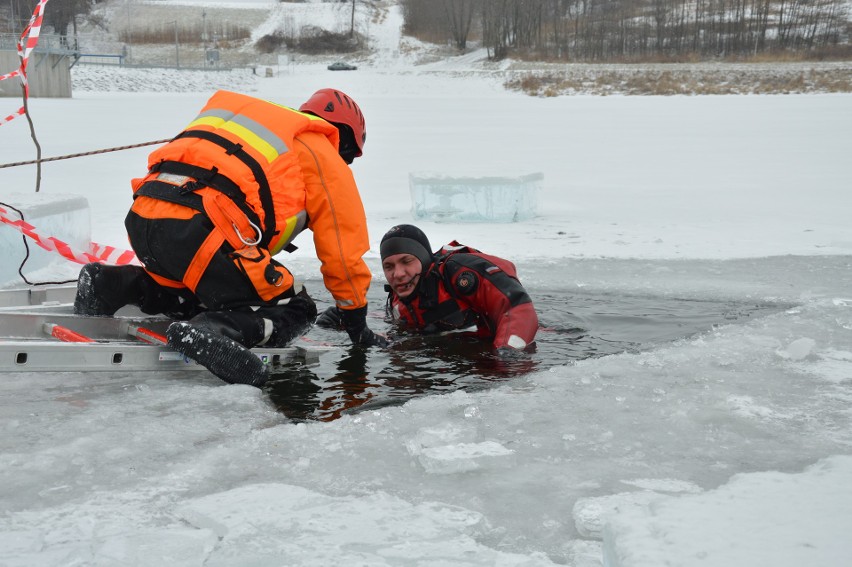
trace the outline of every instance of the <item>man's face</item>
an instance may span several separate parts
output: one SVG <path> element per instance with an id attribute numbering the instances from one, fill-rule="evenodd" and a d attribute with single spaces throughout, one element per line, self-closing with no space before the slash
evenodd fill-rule
<path id="1" fill-rule="evenodd" d="M 384 259 L 382 264 L 385 277 L 387 282 L 391 287 L 394 293 L 401 298 L 407 298 L 413 293 L 419 280 L 422 269 L 422 264 L 418 258 L 412 254 L 402 253 L 389 256 Z"/>

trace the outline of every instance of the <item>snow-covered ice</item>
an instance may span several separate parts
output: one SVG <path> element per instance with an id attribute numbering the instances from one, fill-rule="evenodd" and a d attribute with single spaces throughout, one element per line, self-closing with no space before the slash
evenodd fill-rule
<path id="1" fill-rule="evenodd" d="M 610 566 L 840 565 L 852 555 L 849 479 L 852 475 L 852 241 L 849 149 L 852 145 L 852 95 L 532 98 L 505 91 L 498 79 L 413 66 L 389 55 L 352 73 L 331 73 L 321 64 L 294 64 L 273 78 L 219 72 L 200 84 L 197 75 L 159 71 L 157 92 L 132 92 L 150 80 L 124 70 L 112 76 L 112 90 L 76 90 L 71 100 L 35 99 L 29 104 L 45 157 L 169 138 L 183 128 L 218 85 L 295 105 L 319 87 L 336 86 L 357 99 L 369 121 L 365 155 L 352 166 L 368 212 L 371 248 L 366 258 L 378 276 L 378 242 L 387 227 L 411 220 L 408 175 L 423 170 L 475 175 L 498 165 L 502 175 L 543 174 L 538 217 L 528 222 L 498 224 L 419 221 L 435 247 L 454 239 L 514 260 L 527 287 L 698 299 L 726 299 L 788 306 L 775 314 L 723 326 L 645 351 L 570 362 L 481 391 L 430 396 L 324 423 L 290 423 L 259 390 L 197 375 L 109 373 L 8 374 L 0 382 L 0 564 L 11 566 L 120 565 L 535 565 Z M 122 220 L 130 202 L 129 179 L 142 174 L 149 147 L 45 163 L 41 190 L 45 196 L 73 193 L 90 199 L 94 241 L 126 246 Z M 32 159 L 34 151 L 24 119 L 0 127 L 3 162 Z M 33 189 L 34 167 L 0 169 L 1 196 Z M 304 234 L 286 262 L 296 274 L 319 274 L 310 239 Z M 78 67 L 74 71 L 77 86 L 107 71 Z M 74 276 L 77 267 L 62 266 L 50 276 Z"/>
<path id="2" fill-rule="evenodd" d="M 848 481 L 852 457 L 845 455 L 825 459 L 797 474 L 783 474 L 775 471 L 737 475 L 728 484 L 709 492 L 675 498 L 658 495 L 644 505 L 632 506 L 635 499 L 629 499 L 617 514 L 612 514 L 606 528 L 605 564 L 641 567 L 657 567 L 661 565 L 697 565 L 719 567 L 738 565 L 846 565 L 849 561 L 849 543 L 835 523 L 847 514 L 852 501 L 852 487 Z"/>

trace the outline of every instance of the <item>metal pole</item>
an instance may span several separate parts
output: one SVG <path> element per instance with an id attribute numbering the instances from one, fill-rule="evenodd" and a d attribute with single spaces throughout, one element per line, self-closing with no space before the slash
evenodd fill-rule
<path id="1" fill-rule="evenodd" d="M 130 0 L 127 0 L 127 51 L 126 59 L 129 61 L 133 58 L 133 34 L 131 31 L 131 22 L 133 21 L 130 16 Z"/>
<path id="2" fill-rule="evenodd" d="M 131 7 L 130 0 L 127 0 L 127 58 L 130 59 L 132 58 L 132 47 L 131 18 Z"/>
<path id="3" fill-rule="evenodd" d="M 177 20 L 174 21 L 175 33 L 175 38 L 176 60 L 176 67 L 178 68 L 180 67 L 179 50 L 178 31 Z"/>

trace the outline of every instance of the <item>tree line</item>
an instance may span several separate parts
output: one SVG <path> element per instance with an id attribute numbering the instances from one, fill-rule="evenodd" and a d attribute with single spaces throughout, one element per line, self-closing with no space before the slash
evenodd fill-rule
<path id="1" fill-rule="evenodd" d="M 797 53 L 812 57 L 847 57 L 851 56 L 849 8 L 848 0 L 401 0 L 406 32 L 423 39 L 440 42 L 448 41 L 463 51 L 474 38 L 487 49 L 489 57 L 500 60 L 510 54 L 535 58 L 586 61 L 671 60 L 750 57 L 765 54 Z"/>
<path id="2" fill-rule="evenodd" d="M 89 14 L 93 6 L 99 0 L 51 0 L 45 8 L 44 17 L 44 25 L 52 27 L 57 34 L 64 38 L 76 31 L 77 16 Z M 39 0 L 9 0 L 6 8 L 7 32 L 21 33 L 32 15 Z"/>
<path id="3" fill-rule="evenodd" d="M 468 41 L 476 40 L 487 49 L 489 57 L 500 60 L 508 55 L 545 59 L 589 61 L 670 60 L 749 57 L 767 53 L 774 54 L 794 53 L 811 57 L 852 57 L 849 0 L 399 0 L 403 10 L 405 31 L 414 36 L 437 42 L 449 42 L 461 50 L 466 49 Z M 77 16 L 88 14 L 100 0 L 50 0 L 44 21 L 63 37 L 74 32 Z M 8 0 L 5 11 L 9 31 L 21 31 L 38 0 Z M 337 0 L 352 4 L 353 29 L 355 0 Z M 372 0 L 356 0 L 369 5 Z"/>

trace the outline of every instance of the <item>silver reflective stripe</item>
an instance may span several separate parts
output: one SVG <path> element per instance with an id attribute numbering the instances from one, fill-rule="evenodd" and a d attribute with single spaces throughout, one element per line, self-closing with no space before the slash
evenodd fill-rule
<path id="1" fill-rule="evenodd" d="M 233 112 L 222 109 L 210 109 L 200 113 L 196 118 L 196 120 L 203 118 L 209 117 L 213 117 L 228 121 L 236 114 Z"/>
<path id="2" fill-rule="evenodd" d="M 286 153 L 289 149 L 285 142 L 273 132 L 261 124 L 243 115 L 236 115 L 230 120 L 246 128 L 265 141 L 276 150 L 279 155 Z"/>
<path id="3" fill-rule="evenodd" d="M 287 144 L 276 134 L 261 124 L 243 115 L 221 109 L 209 109 L 199 114 L 188 126 L 187 129 L 202 126 L 225 130 L 241 138 L 245 145 L 254 149 L 265 157 L 270 163 L 289 150 Z"/>
<path id="4" fill-rule="evenodd" d="M 181 186 L 189 182 L 191 178 L 187 176 L 178 175 L 164 172 L 159 172 L 156 179 L 160 181 L 166 182 L 174 185 Z"/>

